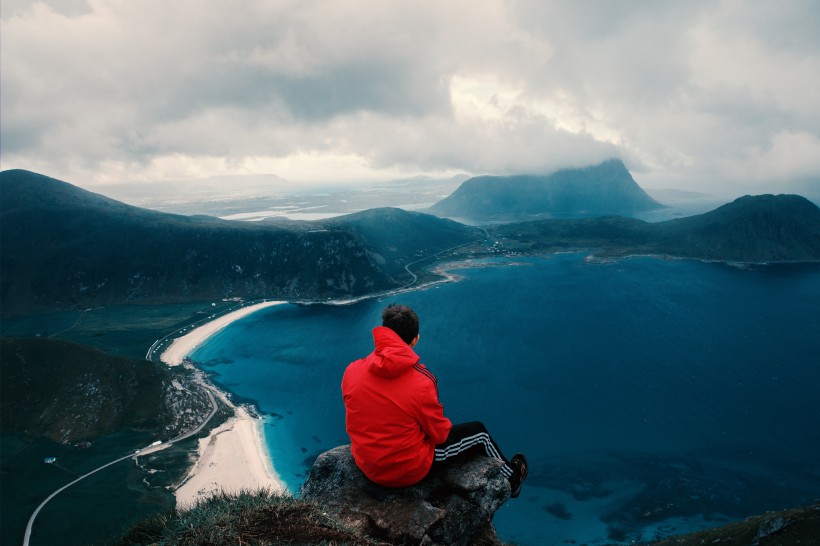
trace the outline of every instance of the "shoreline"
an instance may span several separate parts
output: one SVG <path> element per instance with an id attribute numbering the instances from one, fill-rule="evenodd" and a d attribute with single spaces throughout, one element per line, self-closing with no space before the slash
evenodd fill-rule
<path id="1" fill-rule="evenodd" d="M 236 492 L 243 490 L 266 489 L 288 493 L 287 486 L 276 471 L 273 458 L 266 446 L 262 418 L 253 416 L 246 408 L 231 402 L 226 394 L 207 382 L 203 375 L 203 385 L 210 390 L 234 411 L 235 415 L 226 422 L 211 431 L 208 436 L 199 440 L 197 459 L 182 482 L 173 489 L 178 508 L 188 508 L 203 498 L 219 491 Z M 266 301 L 242 307 L 205 323 L 173 341 L 162 353 L 159 359 L 169 366 L 182 365 L 187 356 L 226 326 L 261 309 L 289 302 L 281 301 Z M 442 278 L 415 283 L 389 291 L 346 299 L 303 302 L 291 302 L 299 305 L 347 305 L 373 298 L 383 298 L 460 280 L 459 269 L 482 267 L 476 261 L 482 258 L 441 261 L 428 271 Z M 596 256 L 593 249 L 578 249 L 570 251 L 504 256 L 508 265 L 523 265 L 515 259 L 570 253 L 587 253 L 586 262 L 603 262 L 640 257 L 660 259 L 676 259 L 672 256 L 641 254 L 615 256 Z M 687 260 L 706 261 L 698 258 L 677 258 Z"/>
<path id="2" fill-rule="evenodd" d="M 266 489 L 284 493 L 289 492 L 286 484 L 276 471 L 273 458 L 266 446 L 262 417 L 253 417 L 246 408 L 231 401 L 227 394 L 208 382 L 200 373 L 201 384 L 234 411 L 234 416 L 199 440 L 196 460 L 184 479 L 173 490 L 178 510 L 190 508 L 199 501 L 221 491 L 236 493 L 241 491 Z M 185 365 L 186 358 L 212 336 L 230 324 L 255 312 L 265 308 L 290 302 L 284 301 L 266 301 L 242 307 L 212 320 L 173 340 L 159 356 L 159 360 L 170 367 Z M 457 275 L 435 268 L 433 272 L 445 278 L 403 287 L 382 293 L 370 294 L 347 300 L 334 300 L 311 302 L 292 302 L 303 305 L 308 304 L 348 305 L 371 298 L 378 298 L 431 287 L 440 284 L 460 280 Z"/>
<path id="3" fill-rule="evenodd" d="M 211 430 L 207 436 L 198 440 L 197 460 L 182 481 L 173 491 L 178 509 L 190 508 L 204 498 L 220 492 L 238 493 L 242 491 L 265 489 L 285 493 L 289 490 L 276 471 L 272 457 L 266 446 L 262 418 L 253 416 L 245 407 L 232 403 L 227 394 L 207 383 L 202 374 L 202 386 L 208 389 L 234 412 L 234 416 L 218 427 Z M 285 303 L 284 301 L 267 301 L 243 307 L 204 324 L 173 341 L 160 356 L 161 361 L 171 367 L 183 364 L 185 358 L 217 332 L 234 322 L 264 308 Z"/>
<path id="4" fill-rule="evenodd" d="M 182 482 L 173 490 L 177 509 L 185 509 L 193 507 L 201 500 L 221 492 L 236 494 L 245 491 L 266 490 L 283 493 L 288 493 L 287 486 L 276 471 L 271 457 L 266 447 L 262 428 L 263 422 L 260 418 L 252 416 L 245 407 L 232 405 L 221 392 L 223 402 L 227 402 L 236 414 L 218 427 L 210 431 L 209 435 L 198 440 L 198 458 Z"/>
<path id="5" fill-rule="evenodd" d="M 225 393 L 208 382 L 203 373 L 199 375 L 202 385 L 234 411 L 234 416 L 199 440 L 196 460 L 182 481 L 173 490 L 178 510 L 193 507 L 198 501 L 221 491 L 236 493 L 242 491 L 264 489 L 287 493 L 289 488 L 276 471 L 274 462 L 265 442 L 262 418 L 253 416 L 244 406 L 234 404 Z M 187 357 L 216 333 L 236 321 L 264 308 L 290 302 L 282 301 L 265 301 L 242 307 L 212 320 L 175 339 L 159 356 L 159 360 L 170 367 L 184 365 Z M 430 271 L 441 278 L 402 287 L 389 291 L 347 299 L 309 302 L 292 302 L 298 304 L 347 305 L 374 298 L 381 298 L 417 290 L 428 289 L 440 284 L 459 281 L 461 276 L 452 272 L 463 267 L 477 267 L 473 260 L 444 261 Z"/>
<path id="6" fill-rule="evenodd" d="M 283 301 L 267 301 L 246 306 L 221 316 L 198 327 L 183 336 L 176 338 L 162 353 L 159 358 L 164 363 L 169 366 L 176 366 L 182 364 L 185 358 L 212 336 L 233 322 L 264 308 L 287 303 Z"/>

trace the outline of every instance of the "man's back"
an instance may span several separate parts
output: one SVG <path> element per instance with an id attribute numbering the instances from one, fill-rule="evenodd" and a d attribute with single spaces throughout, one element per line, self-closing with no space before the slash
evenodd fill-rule
<path id="1" fill-rule="evenodd" d="M 351 440 L 351 449 L 358 466 L 373 481 L 382 485 L 396 487 L 411 485 L 421 480 L 428 472 L 433 460 L 435 445 L 445 440 L 452 425 L 443 414 L 443 408 L 439 402 L 435 377 L 420 361 L 414 350 L 392 330 L 384 326 L 373 329 L 375 348 L 373 353 L 350 364 L 344 374 L 342 389 L 346 412 L 346 427 Z"/>

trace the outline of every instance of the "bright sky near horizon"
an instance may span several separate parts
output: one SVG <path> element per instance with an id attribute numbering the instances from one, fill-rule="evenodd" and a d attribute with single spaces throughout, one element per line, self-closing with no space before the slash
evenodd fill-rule
<path id="1" fill-rule="evenodd" d="M 612 156 L 622 158 L 641 185 L 737 193 L 776 193 L 820 186 L 820 3 L 815 0 L 623 0 L 503 0 L 469 1 L 296 0 L 221 2 L 210 0 L 2 0 L 0 51 L 0 169 L 25 168 L 92 189 L 115 183 L 271 174 L 295 182 L 350 182 L 427 175 L 532 173 L 594 163 Z"/>

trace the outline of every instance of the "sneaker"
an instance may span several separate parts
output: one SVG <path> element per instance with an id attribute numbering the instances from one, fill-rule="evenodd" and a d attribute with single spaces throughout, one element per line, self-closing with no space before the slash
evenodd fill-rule
<path id="1" fill-rule="evenodd" d="M 528 474 L 528 463 L 524 455 L 519 453 L 513 456 L 510 463 L 515 473 L 511 485 L 512 489 L 510 497 L 513 498 L 517 498 L 520 494 L 522 485 Z"/>

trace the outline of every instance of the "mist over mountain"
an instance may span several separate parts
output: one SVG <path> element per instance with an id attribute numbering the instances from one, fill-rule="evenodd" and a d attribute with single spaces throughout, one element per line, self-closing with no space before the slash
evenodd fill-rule
<path id="1" fill-rule="evenodd" d="M 0 288 L 3 317 L 43 310 L 122 303 L 184 302 L 228 297 L 301 299 L 349 297 L 398 287 L 412 279 L 402 265 L 416 259 L 416 251 L 434 252 L 475 239 L 475 230 L 446 220 L 402 211 L 391 212 L 391 229 L 403 234 L 406 248 L 395 248 L 384 239 L 371 235 L 364 241 L 369 214 L 384 216 L 384 211 L 367 212 L 326 224 L 298 222 L 249 222 L 227 221 L 205 216 L 181 216 L 138 208 L 80 189 L 68 183 L 26 171 L 14 170 L 0 173 L 0 250 L 2 257 Z"/>
<path id="2" fill-rule="evenodd" d="M 475 220 L 498 220 L 521 219 L 528 217 L 626 215 L 663 207 L 642 190 L 619 159 L 611 159 L 597 165 L 576 169 L 565 169 L 544 175 L 482 176 L 472 178 L 466 181 L 452 194 L 430 208 L 430 212 L 442 216 Z"/>
<path id="3" fill-rule="evenodd" d="M 225 177 L 178 181 L 147 182 L 109 185 L 103 190 L 106 196 L 132 205 L 175 214 L 192 215 L 202 214 L 227 219 L 258 219 L 280 217 L 305 220 L 327 218 L 374 208 L 393 207 L 416 210 L 427 207 L 453 192 L 469 176 L 461 175 L 444 178 L 421 176 L 405 179 L 345 184 L 315 183 L 299 184 L 272 176 L 266 177 L 249 175 L 240 177 Z"/>

